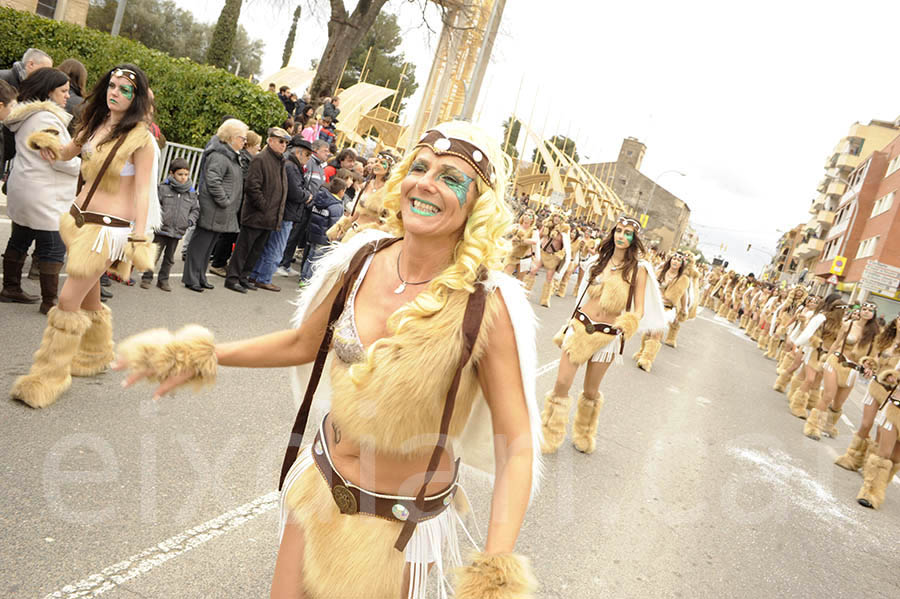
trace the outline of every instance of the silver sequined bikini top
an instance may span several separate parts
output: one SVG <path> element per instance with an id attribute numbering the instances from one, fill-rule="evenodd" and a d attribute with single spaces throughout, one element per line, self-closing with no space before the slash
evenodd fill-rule
<path id="1" fill-rule="evenodd" d="M 333 336 L 333 349 L 338 358 L 346 364 L 353 364 L 363 361 L 365 354 L 365 349 L 359 337 L 354 314 L 355 300 L 359 287 L 372 261 L 373 254 L 368 257 L 361 270 L 355 282 L 342 312 L 335 324 Z"/>

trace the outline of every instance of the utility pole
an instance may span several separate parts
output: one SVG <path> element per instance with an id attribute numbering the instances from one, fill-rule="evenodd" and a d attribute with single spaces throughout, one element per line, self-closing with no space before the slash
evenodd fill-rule
<path id="1" fill-rule="evenodd" d="M 460 119 L 469 121 L 472 119 L 485 74 L 492 52 L 493 45 L 497 35 L 505 6 L 506 0 L 494 0 L 492 10 L 485 33 L 482 44 L 474 70 L 473 78 L 466 92 L 466 96 Z"/>
<path id="2" fill-rule="evenodd" d="M 111 35 L 118 37 L 124 13 L 125 7 L 127 3 L 127 0 L 118 0 L 116 12 L 113 24 L 112 26 Z"/>

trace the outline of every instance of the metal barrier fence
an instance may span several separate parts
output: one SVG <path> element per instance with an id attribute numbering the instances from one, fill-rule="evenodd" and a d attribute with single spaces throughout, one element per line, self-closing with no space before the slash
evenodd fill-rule
<path id="1" fill-rule="evenodd" d="M 190 178 L 196 187 L 198 179 L 200 159 L 204 149 L 170 142 L 167 143 L 160 155 L 159 175 L 161 181 L 165 179 L 168 173 L 168 168 L 171 161 L 177 158 L 184 158 L 189 164 Z"/>

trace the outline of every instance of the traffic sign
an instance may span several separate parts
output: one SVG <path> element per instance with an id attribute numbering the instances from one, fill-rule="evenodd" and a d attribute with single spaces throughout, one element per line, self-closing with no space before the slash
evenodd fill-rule
<path id="1" fill-rule="evenodd" d="M 831 285 L 836 285 L 838 282 L 837 276 L 833 274 L 827 279 L 827 283 Z"/>
<path id="2" fill-rule="evenodd" d="M 839 276 L 843 274 L 843 271 L 846 264 L 846 257 L 842 256 L 835 256 L 832 263 L 830 270 L 831 273 Z"/>

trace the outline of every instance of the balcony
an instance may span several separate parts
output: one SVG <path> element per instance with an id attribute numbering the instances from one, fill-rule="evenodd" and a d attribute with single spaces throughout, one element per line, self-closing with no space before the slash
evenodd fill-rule
<path id="1" fill-rule="evenodd" d="M 831 181 L 831 178 L 827 176 L 821 180 L 817 186 L 817 191 L 824 194 L 828 186 Z"/>
<path id="2" fill-rule="evenodd" d="M 823 227 L 829 227 L 833 224 L 835 219 L 836 213 L 831 211 L 825 210 L 820 210 L 816 216 L 816 220 L 819 225 Z"/>
<path id="3" fill-rule="evenodd" d="M 806 242 L 802 243 L 796 250 L 794 255 L 802 259 L 811 258 L 820 254 L 824 247 L 824 240 L 816 238 L 811 238 Z"/>
<path id="4" fill-rule="evenodd" d="M 812 214 L 816 214 L 825 208 L 826 198 L 825 194 L 819 194 L 813 201 L 810 208 L 809 213 Z"/>
<path id="5" fill-rule="evenodd" d="M 835 196 L 842 196 L 845 192 L 847 188 L 846 184 L 839 181 L 831 181 L 828 185 L 826 189 L 825 194 L 828 196 L 834 195 Z"/>
<path id="6" fill-rule="evenodd" d="M 841 169 L 855 169 L 859 165 L 860 161 L 860 157 L 847 153 L 841 153 L 838 158 L 834 166 Z"/>
<path id="7" fill-rule="evenodd" d="M 824 166 L 825 169 L 834 168 L 836 164 L 839 154 L 833 153 L 827 157 Z"/>

